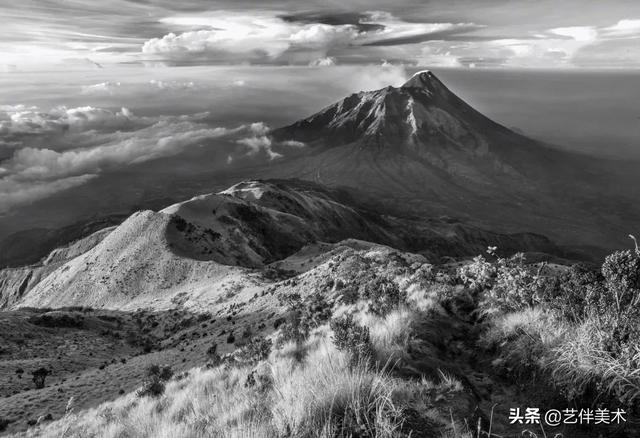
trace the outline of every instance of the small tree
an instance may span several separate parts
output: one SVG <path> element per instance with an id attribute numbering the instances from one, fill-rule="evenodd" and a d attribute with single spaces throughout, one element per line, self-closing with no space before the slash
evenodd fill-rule
<path id="1" fill-rule="evenodd" d="M 49 375 L 49 371 L 46 368 L 42 367 L 32 372 L 32 379 L 37 389 L 41 389 L 44 388 L 45 384 L 45 380 L 48 375 Z"/>

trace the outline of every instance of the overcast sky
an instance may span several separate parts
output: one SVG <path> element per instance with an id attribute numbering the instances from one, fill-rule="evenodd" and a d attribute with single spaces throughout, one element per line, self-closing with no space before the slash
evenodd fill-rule
<path id="1" fill-rule="evenodd" d="M 335 0 L 310 1 L 290 0 L 108 0 L 22 0 L 0 3 L 0 71 L 43 70 L 68 66 L 97 67 L 118 63 L 149 65 L 243 65 L 248 64 L 325 66 L 336 64 L 360 64 L 389 62 L 398 64 L 458 67 L 553 68 L 640 68 L 640 2 L 633 0 L 588 1 L 584 0 L 395 0 L 391 1 Z"/>

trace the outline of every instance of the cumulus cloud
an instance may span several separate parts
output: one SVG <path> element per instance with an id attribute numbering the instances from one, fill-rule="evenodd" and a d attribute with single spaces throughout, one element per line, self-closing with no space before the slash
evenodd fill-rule
<path id="1" fill-rule="evenodd" d="M 322 58 L 316 59 L 309 63 L 309 66 L 314 67 L 327 67 L 336 65 L 337 63 L 336 59 L 333 57 L 326 57 Z"/>
<path id="2" fill-rule="evenodd" d="M 226 12 L 220 12 L 213 16 L 177 17 L 168 17 L 161 21 L 169 25 L 192 26 L 200 27 L 204 26 L 209 28 L 176 33 L 169 33 L 160 38 L 154 38 L 146 41 L 142 47 L 142 53 L 148 55 L 154 55 L 175 60 L 188 60 L 201 58 L 223 62 L 230 62 L 235 60 L 262 61 L 273 60 L 282 54 L 290 47 L 290 43 L 287 39 L 291 36 L 291 31 L 288 25 L 282 20 L 272 16 L 260 14 L 233 14 Z"/>
<path id="3" fill-rule="evenodd" d="M 328 66 L 344 57 L 353 56 L 361 47 L 390 46 L 408 44 L 440 38 L 457 33 L 471 31 L 482 27 L 469 23 L 430 23 L 410 22 L 399 18 L 387 12 L 376 11 L 359 14 L 348 23 L 317 19 L 323 22 L 315 22 L 308 16 L 278 16 L 273 13 L 233 13 L 226 11 L 220 11 L 213 14 L 169 17 L 160 21 L 167 25 L 193 29 L 180 32 L 174 32 L 146 41 L 142 47 L 142 53 L 147 56 L 184 63 L 197 62 L 290 64 L 320 66 Z"/>
<path id="4" fill-rule="evenodd" d="M 274 160 L 285 156 L 281 151 L 275 151 L 274 148 L 283 149 L 289 148 L 289 150 L 298 149 L 306 147 L 305 143 L 293 140 L 275 141 L 269 136 L 271 129 L 265 123 L 259 122 L 247 126 L 246 129 L 248 136 L 239 139 L 235 142 L 246 147 L 246 155 L 252 157 L 262 155 L 266 157 L 270 160 Z"/>
<path id="5" fill-rule="evenodd" d="M 266 124 L 259 122 L 250 125 L 248 129 L 250 136 L 237 140 L 238 144 L 243 145 L 247 147 L 247 156 L 255 156 L 262 153 L 266 155 L 270 161 L 282 157 L 282 154 L 281 154 L 272 150 L 273 142 L 267 135 L 270 129 Z"/>
<path id="6" fill-rule="evenodd" d="M 293 46 L 301 48 L 320 49 L 325 49 L 331 47 L 347 45 L 358 37 L 360 33 L 356 27 L 351 25 L 344 25 L 336 26 L 324 24 L 315 24 L 306 26 L 288 37 Z"/>

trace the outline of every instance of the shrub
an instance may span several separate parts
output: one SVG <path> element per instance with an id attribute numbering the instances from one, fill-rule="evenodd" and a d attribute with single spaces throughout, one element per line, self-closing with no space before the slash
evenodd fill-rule
<path id="1" fill-rule="evenodd" d="M 276 281 L 286 280 L 293 277 L 297 275 L 297 271 L 283 269 L 279 267 L 267 267 L 261 275 L 267 280 Z"/>
<path id="2" fill-rule="evenodd" d="M 346 352 L 351 356 L 351 365 L 355 365 L 359 363 L 369 363 L 373 355 L 373 349 L 371 341 L 369 329 L 359 325 L 355 322 L 352 315 L 347 316 L 332 320 L 330 324 L 333 334 L 332 340 L 338 350 Z"/>
<path id="3" fill-rule="evenodd" d="M 247 363 L 251 364 L 259 362 L 268 358 L 272 348 L 272 340 L 261 337 L 253 339 L 234 354 L 236 361 L 243 363 Z"/>
<path id="4" fill-rule="evenodd" d="M 45 313 L 41 315 L 35 315 L 29 318 L 29 322 L 35 325 L 52 328 L 82 328 L 84 324 L 84 318 L 82 315 L 62 313 L 63 312 L 53 312 L 49 313 Z"/>
<path id="5" fill-rule="evenodd" d="M 314 328 L 329 320 L 332 314 L 332 308 L 323 295 L 319 293 L 313 294 L 303 301 L 298 293 L 281 297 L 281 302 L 288 307 L 288 312 L 285 323 L 280 325 L 281 331 L 279 342 L 293 341 L 299 344 L 308 338 L 310 331 Z"/>
<path id="6" fill-rule="evenodd" d="M 628 308 L 637 306 L 640 302 L 640 256 L 636 253 L 627 250 L 613 253 L 606 258 L 602 268 L 602 273 L 605 279 L 609 293 L 605 296 L 608 298 L 606 305 L 615 309 L 617 315 L 625 312 Z"/>
<path id="7" fill-rule="evenodd" d="M 45 380 L 48 375 L 49 375 L 49 371 L 46 368 L 42 367 L 32 372 L 32 379 L 37 389 L 41 389 L 44 388 L 45 384 Z"/>
<path id="8" fill-rule="evenodd" d="M 175 215 L 171 217 L 171 221 L 178 231 L 182 232 L 186 230 L 188 225 L 188 222 L 183 218 L 179 216 Z"/>
<path id="9" fill-rule="evenodd" d="M 601 347 L 615 358 L 618 358 L 626 362 L 640 364 L 640 352 L 638 346 L 640 339 L 640 254 L 628 250 L 615 252 L 607 257 L 602 267 L 602 272 L 604 279 L 604 286 L 594 290 L 590 297 L 589 301 L 602 333 L 601 340 Z"/>
<path id="10" fill-rule="evenodd" d="M 174 375 L 171 367 L 167 366 L 159 367 L 161 366 L 153 364 L 147 370 L 147 376 L 141 388 L 137 391 L 137 395 L 140 397 L 148 396 L 157 397 L 163 394 L 165 389 L 165 383 Z"/>
<path id="11" fill-rule="evenodd" d="M 377 277 L 368 282 L 364 287 L 362 297 L 368 300 L 369 307 L 369 311 L 380 316 L 385 316 L 405 301 L 405 295 L 394 281 L 383 277 Z"/>
<path id="12" fill-rule="evenodd" d="M 495 262 L 489 262 L 482 256 L 476 257 L 472 263 L 464 266 L 458 270 L 458 276 L 462 282 L 476 291 L 481 293 L 479 306 L 483 313 L 493 313 L 497 311 L 517 311 L 540 303 L 545 295 L 544 290 L 547 285 L 545 278 L 540 275 L 541 268 L 537 269 L 526 265 L 524 254 L 519 253 L 509 258 L 498 257 Z M 491 256 L 495 256 L 495 248 L 490 247 L 488 251 Z"/>
<path id="13" fill-rule="evenodd" d="M 577 264 L 572 266 L 567 272 L 549 280 L 547 286 L 544 291 L 544 300 L 549 307 L 559 310 L 563 317 L 575 322 L 581 320 L 594 310 L 594 306 L 602 292 L 604 286 L 603 281 L 603 277 L 594 269 L 584 264 Z"/>
<path id="14" fill-rule="evenodd" d="M 215 363 L 219 362 L 220 358 L 220 356 L 217 352 L 217 343 L 214 342 L 207 350 L 206 353 L 209 358 Z"/>

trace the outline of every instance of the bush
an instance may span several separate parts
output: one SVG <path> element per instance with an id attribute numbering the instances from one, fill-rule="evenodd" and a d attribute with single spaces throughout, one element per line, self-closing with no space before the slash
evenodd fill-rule
<path id="1" fill-rule="evenodd" d="M 11 422 L 10 420 L 0 417 L 0 432 L 5 432 L 8 427 L 8 426 Z"/>
<path id="2" fill-rule="evenodd" d="M 332 307 L 322 294 L 318 293 L 314 293 L 303 301 L 299 294 L 291 294 L 281 298 L 281 302 L 288 307 L 288 312 L 285 323 L 280 325 L 281 331 L 279 342 L 293 341 L 299 344 L 308 338 L 310 331 L 314 328 L 329 320 L 332 314 Z"/>
<path id="3" fill-rule="evenodd" d="M 243 363 L 253 364 L 259 362 L 268 358 L 272 348 L 272 340 L 260 337 L 253 339 L 234 354 L 236 361 Z"/>
<path id="4" fill-rule="evenodd" d="M 164 393 L 166 381 L 170 380 L 173 375 L 173 370 L 168 366 L 161 367 L 154 364 L 147 369 L 147 377 L 143 383 L 142 387 L 138 390 L 137 395 L 140 397 L 148 396 L 157 397 Z"/>
<path id="5" fill-rule="evenodd" d="M 29 322 L 32 324 L 44 327 L 55 328 L 82 328 L 84 325 L 84 317 L 81 315 L 58 312 L 53 312 L 49 313 L 45 313 L 41 315 L 35 315 L 29 318 Z"/>
<path id="6" fill-rule="evenodd" d="M 406 297 L 395 282 L 389 279 L 382 277 L 377 277 L 368 282 L 364 287 L 362 298 L 367 299 L 369 303 L 369 311 L 380 316 L 385 316 L 405 301 Z"/>
<path id="7" fill-rule="evenodd" d="M 544 300 L 548 306 L 559 311 L 562 316 L 574 322 L 581 320 L 593 311 L 598 298 L 601 294 L 604 286 L 603 281 L 603 277 L 594 269 L 584 264 L 577 264 L 572 266 L 568 271 L 553 279 L 549 279 L 548 286 L 544 292 Z"/>
<path id="8" fill-rule="evenodd" d="M 352 315 L 332 320 L 330 324 L 333 334 L 332 340 L 338 350 L 346 352 L 351 355 L 351 365 L 362 363 L 369 363 L 373 356 L 373 351 L 369 329 L 359 325 L 355 322 Z"/>
<path id="9" fill-rule="evenodd" d="M 495 262 L 489 262 L 482 256 L 476 257 L 472 263 L 464 266 L 458 270 L 458 276 L 462 282 L 480 294 L 479 306 L 483 313 L 493 313 L 497 311 L 517 311 L 538 304 L 543 301 L 547 284 L 546 279 L 540 275 L 541 268 L 537 269 L 526 265 L 524 254 L 519 253 L 509 258 L 498 257 Z M 491 256 L 495 256 L 495 248 L 490 247 L 488 252 Z"/>
<path id="10" fill-rule="evenodd" d="M 640 305 L 640 256 L 628 250 L 615 252 L 607 257 L 602 267 L 602 273 L 605 279 L 609 293 L 605 296 L 608 300 L 604 304 L 613 309 L 619 315 L 631 308 Z"/>
<path id="11" fill-rule="evenodd" d="M 628 250 L 615 252 L 607 257 L 602 267 L 602 272 L 604 279 L 604 285 L 598 288 L 594 288 L 589 298 L 589 303 L 592 312 L 598 321 L 602 334 L 601 339 L 602 343 L 601 347 L 615 358 L 640 365 L 640 352 L 638 346 L 640 338 L 640 254 Z"/>
<path id="12" fill-rule="evenodd" d="M 49 371 L 46 368 L 42 367 L 32 372 L 32 379 L 37 389 L 41 389 L 44 388 L 45 384 L 45 380 L 48 375 L 49 375 Z"/>
<path id="13" fill-rule="evenodd" d="M 220 358 L 220 356 L 217 352 L 217 343 L 214 342 L 207 350 L 206 353 L 209 358 L 215 363 L 219 362 Z"/>

